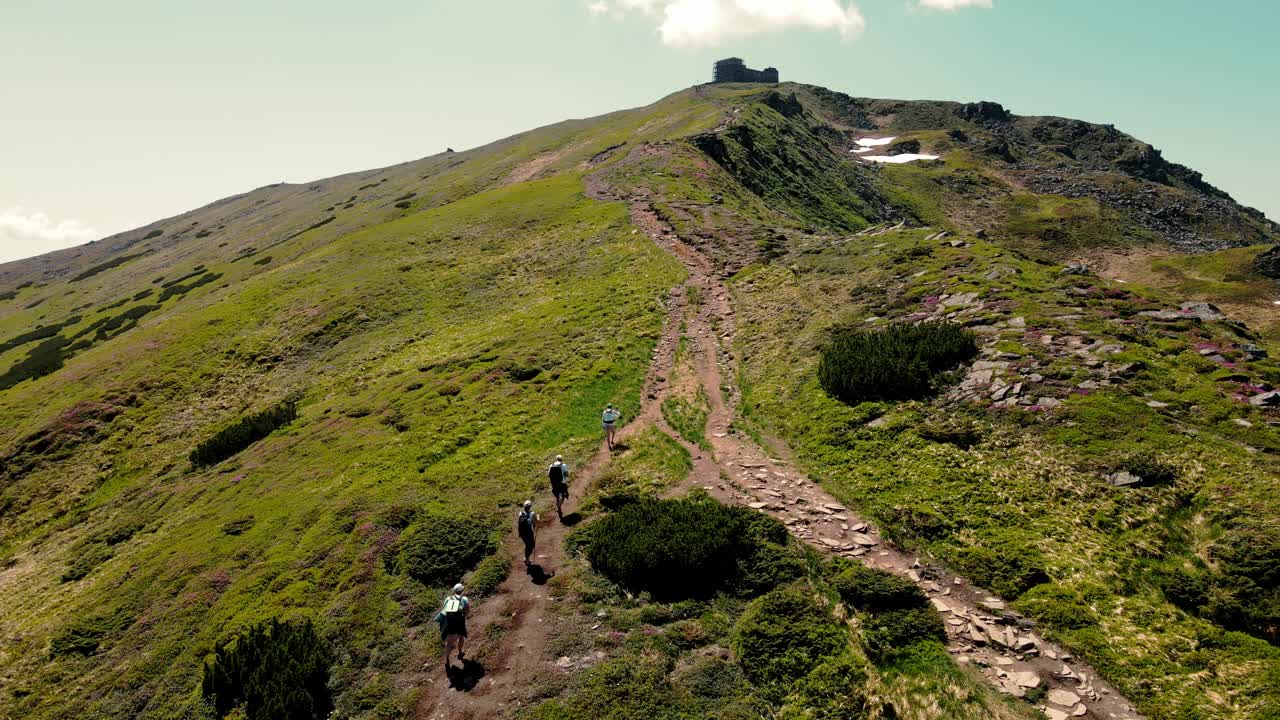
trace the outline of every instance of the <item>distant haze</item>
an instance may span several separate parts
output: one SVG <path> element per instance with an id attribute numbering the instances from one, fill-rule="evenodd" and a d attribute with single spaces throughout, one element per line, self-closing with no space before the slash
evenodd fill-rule
<path id="1" fill-rule="evenodd" d="M 204 2 L 66 0 L 54 3 L 8 3 L 0 12 L 0 81 L 6 112 L 0 114 L 0 262 L 83 243 L 272 182 L 300 182 L 480 144 L 551 122 L 636 106 L 709 78 L 711 62 L 728 54 L 743 57 L 752 67 L 777 66 L 783 79 L 813 83 L 858 96 L 1000 101 L 1016 114 L 1052 114 L 1111 124 L 1161 149 L 1168 159 L 1191 166 L 1240 201 L 1280 219 L 1280 94 L 1272 90 L 1280 49 L 1271 34 L 1280 23 L 1280 5 L 1254 0 L 1215 5 L 1176 0 L 1155 4 L 1082 0 L 1050 3 L 1025 0 L 771 0 L 767 2 L 735 0 L 518 0 L 478 3 L 396 0 L 365 4 L 314 0 Z"/>

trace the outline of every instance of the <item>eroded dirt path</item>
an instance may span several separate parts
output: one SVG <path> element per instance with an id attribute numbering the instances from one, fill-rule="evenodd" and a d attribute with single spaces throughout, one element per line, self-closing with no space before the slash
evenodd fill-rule
<path id="1" fill-rule="evenodd" d="M 422 691 L 414 713 L 417 718 L 436 720 L 475 720 L 509 716 L 525 702 L 548 672 L 564 672 L 573 668 L 558 668 L 550 655 L 552 628 L 550 605 L 558 600 L 550 595 L 547 582 L 564 564 L 564 541 L 572 528 L 577 508 L 613 455 L 602 441 L 586 464 L 571 468 L 570 496 L 564 504 L 567 524 L 557 519 L 547 491 L 534 502 L 542 517 L 537 529 L 533 572 L 529 572 L 523 565 L 523 547 L 513 531 L 506 544 L 514 559 L 509 576 L 493 596 L 475 604 L 468 625 L 468 666 L 463 670 L 445 675 L 442 660 L 431 660 L 413 680 Z M 616 440 L 622 444 L 651 424 L 673 436 L 677 435 L 662 418 L 660 405 L 668 390 L 688 300 L 687 282 L 672 289 L 667 301 L 668 313 L 663 332 L 655 347 L 642 392 L 639 413 L 618 430 Z M 718 482 L 719 470 L 711 455 L 694 447 L 693 452 L 694 476 Z M 511 521 L 514 527 L 517 508 L 511 508 Z"/>
<path id="2" fill-rule="evenodd" d="M 1117 690 L 1080 661 L 1036 631 L 1034 622 L 1008 609 L 1004 601 L 939 567 L 921 563 L 918 557 L 891 544 L 872 525 L 840 503 L 794 465 L 789 451 L 782 442 L 768 438 L 769 452 L 731 426 L 738 397 L 737 388 L 723 382 L 738 367 L 731 351 L 735 327 L 730 295 L 710 260 L 678 237 L 644 201 L 629 198 L 632 222 L 683 262 L 690 276 L 686 284 L 698 287 L 705 301 L 683 313 L 700 381 L 712 403 L 706 430 L 712 449 L 711 457 L 700 460 L 685 487 L 700 486 L 722 501 L 737 503 L 771 514 L 784 523 L 793 535 L 826 553 L 850 558 L 910 579 L 925 592 L 942 617 L 948 634 L 947 648 L 960 664 L 969 666 L 1000 691 L 1021 698 L 1039 688 L 1045 693 L 1039 706 L 1051 720 L 1075 717 L 1115 720 L 1139 720 L 1143 718 Z M 705 455 L 661 422 L 662 430 L 696 454 Z M 616 199 L 598 181 L 591 189 L 599 199 Z"/>

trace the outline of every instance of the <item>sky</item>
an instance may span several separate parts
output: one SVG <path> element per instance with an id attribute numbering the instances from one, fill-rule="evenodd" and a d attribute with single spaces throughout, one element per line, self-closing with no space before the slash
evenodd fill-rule
<path id="1" fill-rule="evenodd" d="M 270 183 L 306 181 L 475 146 L 548 123 L 638 106 L 709 78 L 713 60 L 735 54 L 754 67 L 777 66 L 782 77 L 866 97 L 998 101 L 1017 114 L 1064 116 L 1113 125 L 1161 149 L 1168 159 L 1191 166 L 1240 201 L 1280 220 L 1280 42 L 1280 3 L 1268 0 L 836 0 L 123 0 L 8 0 L 0 3 L 0 262 L 98 239 Z"/>

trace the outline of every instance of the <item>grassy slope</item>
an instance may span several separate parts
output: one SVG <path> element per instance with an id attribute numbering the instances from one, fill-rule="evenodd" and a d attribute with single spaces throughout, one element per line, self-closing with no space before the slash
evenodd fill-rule
<path id="1" fill-rule="evenodd" d="M 1096 316 L 1063 321 L 1081 301 L 1062 292 L 1073 284 L 1049 268 L 983 243 L 903 261 L 900 250 L 918 245 L 922 233 L 893 233 L 882 236 L 806 242 L 773 266 L 751 268 L 736 278 L 750 415 L 779 429 L 836 495 L 868 512 L 903 543 L 920 548 L 1013 596 L 1031 589 L 1017 580 L 1028 567 L 1045 572 L 1051 582 L 1023 596 L 1023 604 L 1155 717 L 1257 717 L 1277 709 L 1280 652 L 1263 641 L 1190 617 L 1166 601 L 1151 574 L 1161 566 L 1193 564 L 1230 529 L 1246 525 L 1265 528 L 1277 518 L 1276 461 L 1245 446 L 1275 451 L 1280 444 L 1257 412 L 1220 390 L 1216 368 L 1193 350 L 1200 342 L 1227 345 L 1234 339 L 1226 329 L 1208 326 L 1179 332 L 1112 323 Z M 1045 354 L 1040 334 L 1080 334 L 1127 346 L 1119 361 L 1144 361 L 1149 369 L 1120 387 L 1064 396 L 1065 405 L 1051 413 L 937 403 L 846 407 L 824 395 L 814 379 L 814 356 L 828 326 L 879 316 L 900 317 L 922 308 L 925 297 L 972 290 L 992 305 L 992 323 L 1012 313 L 1025 318 L 1029 332 L 1004 330 L 998 348 L 1043 362 L 1022 372 L 1084 378 L 1075 363 Z M 1176 484 L 1146 489 L 1112 489 L 1100 479 L 1119 459 L 1150 454 L 1177 468 Z M 937 439 L 956 427 L 976 430 L 980 442 L 967 450 Z M 989 280 L 985 273 L 998 265 L 1016 270 L 1007 279 Z M 1172 300 L 1152 290 L 1137 290 L 1158 308 Z M 1125 303 L 1100 299 L 1088 303 L 1090 313 Z M 1275 377 L 1275 366 L 1256 362 L 1250 370 Z M 1146 407 L 1147 398 L 1170 404 L 1164 411 Z M 863 423 L 883 415 L 885 424 L 873 430 Z M 1233 423 L 1234 417 L 1253 420 L 1250 429 Z M 827 303 L 830 297 L 850 297 L 848 303 Z"/>
<path id="2" fill-rule="evenodd" d="M 23 715 L 57 717 L 91 711 L 106 716 L 171 716 L 188 703 L 201 657 L 235 629 L 260 618 L 297 613 L 324 615 L 331 640 L 345 649 L 336 682 L 339 707 L 348 713 L 405 700 L 388 678 L 434 647 L 410 631 L 435 593 L 388 572 L 383 562 L 409 507 L 489 515 L 541 485 L 538 469 L 548 453 L 580 453 L 594 438 L 597 408 L 609 399 L 632 408 L 662 316 L 658 299 L 679 277 L 679 265 L 630 229 L 623 206 L 585 200 L 576 172 L 545 180 L 490 190 L 430 209 L 321 242 L 298 243 L 263 266 L 213 261 L 228 250 L 207 242 L 163 268 L 159 251 L 92 277 L 93 293 L 130 297 L 165 270 L 205 263 L 225 277 L 157 310 L 139 327 L 76 355 L 63 370 L 5 393 L 2 410 L 10 444 L 44 427 L 62 431 L 74 404 L 132 395 L 121 415 L 63 458 L 32 456 L 42 462 L 5 485 L 6 519 L 0 546 L 12 567 L 3 574 L 0 672 L 15 680 L 3 703 Z M 300 420 L 235 458 L 206 472 L 190 470 L 184 456 L 193 445 L 241 413 L 256 410 L 292 392 L 301 393 Z M 676 96 L 655 111 L 616 115 L 578 126 L 574 152 L 559 156 L 571 167 L 647 125 L 652 136 L 699 126 L 715 116 L 716 108 Z M 49 656 L 49 639 L 90 618 L 125 617 L 92 657 Z M 508 142 L 472 163 L 476 177 L 502 177 L 517 163 L 561 148 L 569 138 L 562 132 L 510 151 Z M 52 318 L 76 302 L 52 283 L 38 290 L 55 298 L 38 309 Z M 101 561 L 82 581 L 59 582 L 64 569 L 85 554 Z M 32 311 L 18 310 L 3 320 L 11 330 L 31 322 Z M 252 517 L 250 529 L 229 536 L 223 526 Z M 101 539 L 119 527 L 127 539 L 112 545 Z"/>

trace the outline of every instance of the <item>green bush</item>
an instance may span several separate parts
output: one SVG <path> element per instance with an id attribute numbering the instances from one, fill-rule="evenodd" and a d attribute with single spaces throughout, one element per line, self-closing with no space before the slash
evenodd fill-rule
<path id="1" fill-rule="evenodd" d="M 56 656 L 77 654 L 86 656 L 93 654 L 107 637 L 123 630 L 133 623 L 133 616 L 122 610 L 110 614 L 92 617 L 77 621 L 64 628 L 52 637 L 50 645 L 50 654 Z"/>
<path id="2" fill-rule="evenodd" d="M 851 405 L 871 400 L 903 400 L 920 398 L 934 392 L 938 375 L 977 354 L 975 335 L 952 324 L 930 324 L 912 325 L 898 324 L 874 331 L 848 329 L 838 330 L 823 349 L 818 371 L 819 383 L 828 394 Z"/>
<path id="3" fill-rule="evenodd" d="M 708 597 L 719 591 L 753 592 L 768 588 L 785 579 L 796 577 L 803 569 L 799 562 L 778 547 L 788 539 L 785 528 L 774 519 L 744 508 L 727 506 L 710 499 L 662 500 L 638 497 L 587 529 L 584 553 L 594 569 L 628 590 L 648 592 L 661 601 Z"/>
<path id="4" fill-rule="evenodd" d="M 1069 588 L 1054 584 L 1046 583 L 1031 589 L 1018 599 L 1017 608 L 1052 627 L 1062 629 L 1081 629 L 1096 624 L 1099 618 L 1082 592 L 1076 588 Z"/>
<path id="5" fill-rule="evenodd" d="M 74 559 L 69 567 L 60 576 L 61 582 L 70 582 L 77 581 L 87 576 L 97 567 L 113 557 L 114 551 L 105 544 L 97 543 L 92 543 L 86 546 L 78 548 Z"/>
<path id="6" fill-rule="evenodd" d="M 241 418 L 234 423 L 201 443 L 190 453 L 189 458 L 192 464 L 198 467 L 216 464 L 232 456 L 269 435 L 275 430 L 292 422 L 297 417 L 296 402 L 291 399 L 286 399 L 261 412 Z"/>
<path id="7" fill-rule="evenodd" d="M 497 550 L 491 526 L 482 520 L 439 515 L 430 515 L 418 521 L 405 530 L 401 537 L 396 558 L 398 570 L 430 587 L 450 585 L 460 580 L 465 573 Z"/>
<path id="8" fill-rule="evenodd" d="M 211 702 L 218 717 L 224 717 L 234 709 L 241 708 L 247 720 L 317 720 L 327 717 L 333 708 L 327 685 L 330 665 L 334 662 L 333 655 L 310 621 L 283 622 L 272 620 L 249 628 L 218 649 L 204 665 L 201 689 L 203 698 Z"/>
<path id="9" fill-rule="evenodd" d="M 118 256 L 112 259 L 90 267 L 78 274 L 72 277 L 69 282 L 78 282 L 87 279 L 107 270 L 114 268 L 136 258 L 140 257 L 146 253 L 137 253 Z"/>
<path id="10" fill-rule="evenodd" d="M 797 683 L 776 716 L 780 720 L 863 720 L 871 715 L 872 702 L 867 694 L 868 669 L 864 663 L 846 653 L 820 664 Z"/>
<path id="11" fill-rule="evenodd" d="M 931 641 L 945 642 L 946 638 L 942 621 L 934 608 L 928 606 L 889 610 L 869 615 L 863 624 L 863 640 L 871 656 L 878 660 L 888 659 L 897 651 L 906 649 L 920 642 Z"/>
<path id="12" fill-rule="evenodd" d="M 911 581 L 882 570 L 871 568 L 861 564 L 854 564 L 837 575 L 832 582 L 843 602 L 858 610 L 873 613 L 929 606 L 929 602 L 922 590 Z"/>
<path id="13" fill-rule="evenodd" d="M 695 659 L 691 665 L 675 676 L 675 684 L 696 698 L 712 700 L 731 699 L 748 693 L 749 689 L 741 669 L 733 663 L 718 656 L 703 656 Z"/>
<path id="14" fill-rule="evenodd" d="M 6 390 L 28 379 L 36 379 L 52 373 L 64 366 L 64 349 L 70 342 L 62 336 L 58 335 L 32 348 L 26 357 L 16 363 L 0 377 L 0 390 Z"/>
<path id="15" fill-rule="evenodd" d="M 991 538 L 982 538 L 983 545 L 955 548 L 951 553 L 954 566 L 977 584 L 1007 598 L 1016 598 L 1036 586 L 1050 579 L 1045 569 L 1043 557 L 1037 548 L 1021 538 L 1009 535 L 1003 535 Z"/>
<path id="16" fill-rule="evenodd" d="M 483 597 L 492 595 L 508 576 L 513 559 L 509 552 L 500 551 L 481 560 L 466 582 L 468 593 L 474 597 Z"/>
<path id="17" fill-rule="evenodd" d="M 787 586 L 770 592 L 752 603 L 737 622 L 735 636 L 735 651 L 746 676 L 755 684 L 786 686 L 805 675 L 821 660 L 838 654 L 847 648 L 848 638 L 847 629 L 818 604 L 805 587 Z"/>

